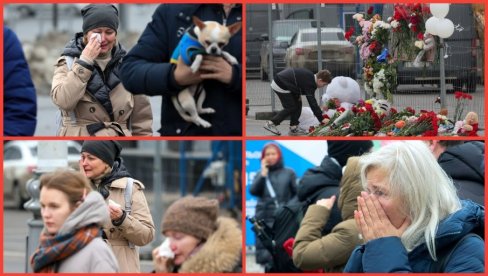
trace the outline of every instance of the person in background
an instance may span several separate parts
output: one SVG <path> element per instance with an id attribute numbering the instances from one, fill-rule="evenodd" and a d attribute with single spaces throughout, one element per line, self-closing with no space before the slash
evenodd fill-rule
<path id="1" fill-rule="evenodd" d="M 271 87 L 275 94 L 278 96 L 284 109 L 280 111 L 271 119 L 265 123 L 264 128 L 276 135 L 282 135 L 276 126 L 280 125 L 283 120 L 290 116 L 290 130 L 287 135 L 294 136 L 307 135 L 308 131 L 298 127 L 299 123 L 299 119 L 302 109 L 302 104 L 301 95 L 306 96 L 309 105 L 319 122 L 325 122 L 322 116 L 322 110 L 319 106 L 315 98 L 315 92 L 317 88 L 321 88 L 330 83 L 332 79 L 331 73 L 327 70 L 322 70 L 315 74 L 304 68 L 287 68 L 278 73 L 272 82 Z"/>
<path id="2" fill-rule="evenodd" d="M 83 32 L 76 33 L 74 38 L 68 42 L 56 64 L 52 83 L 51 96 L 53 102 L 61 111 L 61 123 L 57 136 L 152 136 L 152 115 L 151 106 L 146 96 L 135 96 L 125 90 L 120 79 L 120 68 L 122 60 L 126 54 L 125 50 L 117 40 L 117 31 L 119 23 L 119 16 L 117 8 L 110 4 L 91 4 L 84 7 L 81 11 L 83 22 Z"/>
<path id="3" fill-rule="evenodd" d="M 256 207 L 255 217 L 259 220 L 263 220 L 269 227 L 272 227 L 274 220 L 274 214 L 278 207 L 284 204 L 296 195 L 297 190 L 296 183 L 296 175 L 293 170 L 284 166 L 284 162 L 280 146 L 274 143 L 268 143 L 263 148 L 261 155 L 261 170 L 258 171 L 250 187 L 250 193 L 259 198 Z M 273 265 L 272 257 L 268 251 L 260 241 L 259 239 L 256 239 L 256 261 L 267 269 L 271 268 Z"/>
<path id="4" fill-rule="evenodd" d="M 144 193 L 145 186 L 139 181 L 133 178 L 124 165 L 120 155 L 122 148 L 118 142 L 109 140 L 88 140 L 83 143 L 81 151 L 80 170 L 90 181 L 92 186 L 100 193 L 107 202 L 106 208 L 110 211 L 110 220 L 103 225 L 103 235 L 111 247 L 119 263 L 120 268 L 120 272 L 127 272 L 136 273 L 140 272 L 140 262 L 138 246 L 143 246 L 148 244 L 153 240 L 155 229 L 151 214 Z"/>
<path id="5" fill-rule="evenodd" d="M 485 250 L 484 241 L 480 236 L 484 236 L 484 207 L 468 200 L 460 200 L 452 181 L 440 166 L 424 141 L 397 141 L 389 144 L 372 153 L 361 157 L 361 179 L 364 190 L 358 198 L 358 209 L 354 213 L 355 222 L 364 242 L 354 250 L 343 272 L 368 273 L 429 272 L 433 270 L 439 272 L 484 272 L 485 268 L 484 264 Z M 435 269 L 438 260 L 445 265 Z"/>
<path id="6" fill-rule="evenodd" d="M 31 257 L 31 265 L 35 273 L 111 273 L 118 272 L 118 266 L 117 261 L 111 249 L 101 238 L 101 226 L 109 220 L 109 212 L 101 195 L 92 190 L 86 178 L 79 172 L 64 170 L 42 175 L 40 179 L 40 197 L 41 215 L 44 226 L 42 231 L 38 248 Z"/>
<path id="7" fill-rule="evenodd" d="M 354 212 L 357 208 L 357 198 L 360 194 L 362 190 L 360 175 L 359 157 L 350 157 L 347 162 L 340 184 L 340 194 L 338 198 L 338 207 L 341 212 L 341 222 L 337 223 L 330 232 L 324 235 L 321 231 L 331 218 L 331 211 L 336 199 L 336 195 L 326 198 L 322 198 L 308 208 L 300 227 L 296 235 L 293 250 L 293 260 L 296 266 L 305 271 L 312 271 L 321 269 L 325 272 L 342 272 L 342 271 L 354 248 L 361 243 L 358 230 L 355 223 L 354 216 Z"/>
<path id="8" fill-rule="evenodd" d="M 439 164 L 444 170 L 448 176 L 452 178 L 457 189 L 459 197 L 463 199 L 470 199 L 479 204 L 484 206 L 484 166 L 483 168 L 485 146 L 484 142 L 476 141 L 442 140 L 429 140 L 429 147 L 437 159 Z"/>
<path id="9" fill-rule="evenodd" d="M 4 105 L 4 122 L 3 124 L 4 136 L 33 136 L 35 131 L 37 121 L 36 117 L 37 113 L 37 106 L 36 93 L 22 48 L 21 44 L 15 33 L 7 27 L 4 26 Z"/>
<path id="10" fill-rule="evenodd" d="M 152 253 L 155 273 L 210 273 L 241 272 L 242 233 L 240 227 L 234 219 L 218 216 L 219 210 L 218 200 L 199 197 L 186 196 L 172 203 L 165 213 L 162 220 L 162 234 L 170 241 L 167 249 L 172 253 L 173 258 L 161 256 L 159 247 L 154 249 Z"/>
<path id="11" fill-rule="evenodd" d="M 121 76 L 125 87 L 134 94 L 143 94 L 153 96 L 162 96 L 161 117 L 161 127 L 159 131 L 162 136 L 242 136 L 242 30 L 232 36 L 229 42 L 223 49 L 228 52 L 238 60 L 239 64 L 231 65 L 221 57 L 205 55 L 199 71 L 192 73 L 189 67 L 180 59 L 177 64 L 170 63 L 170 59 L 181 38 L 192 24 L 192 16 L 196 16 L 203 21 L 215 21 L 227 26 L 242 21 L 242 4 L 164 4 L 159 6 L 136 44 L 124 59 L 121 69 Z M 212 124 L 212 128 L 205 128 L 197 126 L 182 119 L 172 103 L 171 97 L 176 95 L 186 87 L 201 82 L 206 92 L 206 98 L 202 106 L 213 108 L 216 112 L 212 114 L 202 114 L 202 118 Z"/>

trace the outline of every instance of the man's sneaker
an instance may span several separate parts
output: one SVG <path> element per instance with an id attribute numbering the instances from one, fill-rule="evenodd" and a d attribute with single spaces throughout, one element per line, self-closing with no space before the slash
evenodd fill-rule
<path id="1" fill-rule="evenodd" d="M 281 135 L 281 132 L 277 129 L 276 125 L 274 125 L 271 121 L 267 121 L 265 125 L 263 127 L 267 130 L 271 132 L 276 135 Z"/>
<path id="2" fill-rule="evenodd" d="M 306 131 L 306 130 L 299 127 L 294 127 L 296 128 L 290 128 L 290 131 L 288 133 L 289 136 L 301 136 L 308 135 L 308 131 Z"/>

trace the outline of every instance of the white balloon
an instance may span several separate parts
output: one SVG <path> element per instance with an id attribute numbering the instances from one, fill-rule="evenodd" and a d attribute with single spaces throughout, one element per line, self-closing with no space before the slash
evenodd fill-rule
<path id="1" fill-rule="evenodd" d="M 439 23 L 436 27 L 437 35 L 442 38 L 446 38 L 450 37 L 453 34 L 454 30 L 454 25 L 452 21 L 446 18 L 442 18 L 444 19 L 440 19 Z"/>
<path id="2" fill-rule="evenodd" d="M 435 3 L 437 4 L 430 4 L 430 10 L 432 14 L 436 17 L 440 19 L 445 17 L 448 14 L 449 10 L 449 4 Z"/>
<path id="3" fill-rule="evenodd" d="M 436 17 L 430 17 L 425 23 L 426 31 L 431 34 L 433 35 L 437 35 L 437 27 L 439 24 L 440 19 Z"/>

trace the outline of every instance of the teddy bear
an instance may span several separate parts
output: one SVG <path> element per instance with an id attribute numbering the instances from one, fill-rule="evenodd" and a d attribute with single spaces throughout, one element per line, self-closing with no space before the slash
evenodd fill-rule
<path id="1" fill-rule="evenodd" d="M 337 108 L 341 107 L 347 110 L 351 109 L 353 105 L 357 104 L 360 99 L 360 88 L 358 83 L 353 79 L 349 77 L 339 76 L 334 78 L 327 86 L 326 91 L 322 97 L 322 103 L 323 109 L 326 114 L 330 119 L 335 113 Z"/>
<path id="2" fill-rule="evenodd" d="M 457 131 L 458 134 L 464 136 L 477 136 L 477 134 L 479 121 L 477 113 L 471 111 L 467 113 L 465 118 L 463 122 L 463 126 Z"/>

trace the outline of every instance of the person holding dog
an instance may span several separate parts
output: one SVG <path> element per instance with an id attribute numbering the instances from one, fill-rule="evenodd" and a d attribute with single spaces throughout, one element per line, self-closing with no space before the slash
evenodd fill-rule
<path id="1" fill-rule="evenodd" d="M 230 38 L 229 43 L 223 49 L 238 60 L 238 64 L 232 65 L 220 56 L 205 55 L 198 71 L 193 73 L 180 57 L 176 64 L 171 63 L 171 57 L 179 42 L 193 22 L 193 15 L 203 21 L 214 21 L 227 26 L 242 21 L 242 7 L 238 4 L 162 4 L 157 9 L 138 41 L 125 58 L 121 68 L 121 76 L 125 87 L 134 94 L 144 94 L 152 96 L 162 96 L 161 119 L 161 127 L 159 131 L 162 136 L 240 136 L 242 132 L 242 73 L 241 69 L 242 47 L 242 31 L 238 32 Z M 175 107 L 172 98 L 187 87 L 201 83 L 207 95 L 202 106 L 215 110 L 210 114 L 202 114 L 202 118 L 213 126 L 207 128 L 198 126 L 183 119 Z"/>
<path id="2" fill-rule="evenodd" d="M 325 122 L 322 116 L 322 111 L 317 102 L 314 95 L 317 88 L 321 88 L 330 83 L 332 78 L 331 73 L 327 70 L 320 70 L 317 74 L 313 74 L 310 70 L 303 68 L 287 68 L 278 73 L 272 82 L 271 87 L 274 92 L 279 98 L 282 105 L 283 109 L 266 122 L 264 128 L 276 135 L 282 135 L 277 126 L 290 115 L 290 130 L 288 135 L 295 136 L 306 135 L 309 131 L 299 128 L 299 119 L 302 109 L 301 95 L 306 96 L 309 105 L 319 122 Z"/>
<path id="3" fill-rule="evenodd" d="M 108 202 L 106 207 L 110 212 L 110 220 L 103 225 L 103 236 L 111 247 L 119 263 L 120 268 L 119 272 L 126 273 L 136 273 L 140 272 L 139 252 L 138 247 L 146 245 L 152 241 L 155 233 L 155 228 L 144 192 L 145 187 L 140 181 L 133 179 L 131 175 L 124 165 L 120 155 L 122 148 L 118 142 L 109 140 L 88 140 L 83 143 L 81 151 L 80 170 L 90 181 L 92 185 L 103 197 Z"/>
<path id="4" fill-rule="evenodd" d="M 113 5 L 99 4 L 91 4 L 84 7 L 81 11 L 83 22 L 83 32 L 76 33 L 74 38 L 68 42 L 56 64 L 50 95 L 54 103 L 61 110 L 61 122 L 57 135 L 64 136 L 152 136 L 152 115 L 151 106 L 146 96 L 140 95 L 136 96 L 126 91 L 121 82 L 119 69 L 123 58 L 126 54 L 125 50 L 117 40 L 117 32 L 119 21 L 117 8 Z"/>

